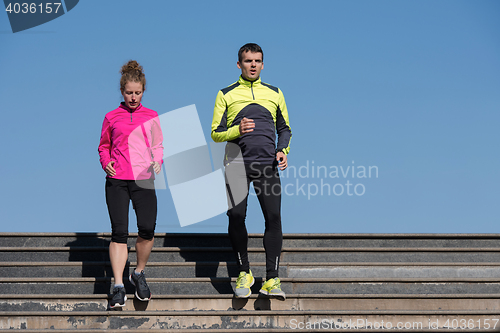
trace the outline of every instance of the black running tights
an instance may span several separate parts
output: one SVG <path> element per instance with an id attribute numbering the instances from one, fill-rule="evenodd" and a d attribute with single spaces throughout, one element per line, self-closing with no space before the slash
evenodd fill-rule
<path id="1" fill-rule="evenodd" d="M 270 165 L 245 165 L 233 163 L 226 166 L 226 184 L 229 208 L 227 214 L 229 218 L 229 224 L 228 231 L 232 246 L 235 253 L 239 271 L 249 271 L 248 246 L 248 235 L 245 223 L 249 184 L 252 182 L 264 216 L 265 222 L 265 229 L 263 243 L 266 254 L 266 279 L 278 277 L 279 261 L 283 241 L 280 210 L 281 208 L 281 185 L 278 170 L 276 164 Z"/>

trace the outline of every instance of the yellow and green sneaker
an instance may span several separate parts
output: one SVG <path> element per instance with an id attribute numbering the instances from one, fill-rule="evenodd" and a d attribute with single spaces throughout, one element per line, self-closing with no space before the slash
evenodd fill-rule
<path id="1" fill-rule="evenodd" d="M 281 290 L 281 284 L 280 279 L 277 277 L 268 280 L 263 284 L 261 290 L 260 288 L 260 293 L 266 295 L 271 296 L 283 301 L 286 299 L 285 293 Z"/>
<path id="2" fill-rule="evenodd" d="M 238 298 L 248 298 L 251 294 L 251 286 L 254 284 L 255 280 L 253 276 L 251 271 L 248 273 L 244 272 L 246 271 L 241 271 L 238 278 L 237 279 L 236 283 L 235 296 Z"/>

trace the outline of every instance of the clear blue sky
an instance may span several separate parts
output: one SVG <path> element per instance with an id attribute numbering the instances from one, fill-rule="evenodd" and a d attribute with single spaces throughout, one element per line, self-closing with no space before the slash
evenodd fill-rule
<path id="1" fill-rule="evenodd" d="M 136 59 L 144 66 L 148 86 L 142 103 L 160 114 L 195 103 L 208 142 L 216 92 L 237 80 L 239 72 L 236 66 L 238 47 L 250 41 L 263 46 L 265 67 L 261 74 L 263 81 L 281 88 L 286 98 L 293 135 L 288 164 L 297 171 L 283 179 L 283 185 L 289 185 L 282 199 L 283 232 L 358 233 L 499 233 L 500 217 L 500 129 L 500 1 L 273 1 L 269 2 L 193 1 L 84 0 L 68 13 L 52 21 L 26 31 L 12 34 L 6 12 L 0 13 L 1 72 L 0 91 L 2 121 L 0 125 L 2 190 L 0 203 L 1 231 L 80 231 L 99 232 L 111 230 L 104 197 L 104 173 L 99 164 L 97 149 L 103 117 L 120 103 L 119 69 L 128 59 Z M 159 210 L 157 232 L 227 232 L 225 213 L 189 227 L 180 227 L 169 190 L 158 190 Z M 249 232 L 263 232 L 264 224 L 257 199 L 251 196 L 247 220 Z M 312 170 L 319 166 L 329 171 L 328 177 L 312 177 Z M 356 173 L 341 174 L 354 165 Z M 367 178 L 357 177 L 365 166 Z M 325 191 L 313 196 L 315 187 Z M 137 230 L 132 219 L 130 231 Z M 327 187 L 337 192 L 327 195 Z M 332 177 L 336 167 L 339 178 Z"/>

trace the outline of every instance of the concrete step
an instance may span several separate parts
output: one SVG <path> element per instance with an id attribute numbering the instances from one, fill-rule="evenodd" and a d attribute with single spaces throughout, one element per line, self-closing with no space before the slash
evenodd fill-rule
<path id="1" fill-rule="evenodd" d="M 258 333 L 266 332 L 273 333 L 283 333 L 296 332 L 298 329 L 302 332 L 323 332 L 327 333 L 332 332 L 339 332 L 339 329 L 326 329 L 322 328 L 316 329 L 302 329 L 298 327 L 293 329 L 289 328 L 249 328 L 234 330 L 236 329 L 203 329 L 202 332 L 207 333 L 233 332 Z M 120 329 L 105 329 L 104 331 L 108 333 L 124 333 L 147 332 L 154 331 L 154 329 L 128 329 L 122 328 Z M 49 333 L 74 333 L 75 329 L 62 330 L 58 329 L 30 330 L 23 329 L 22 333 L 38 333 L 42 332 Z M 160 332 L 173 333 L 200 333 L 200 328 L 190 329 L 176 328 L 170 329 L 162 328 Z M 409 329 L 410 332 L 449 332 L 449 329 L 442 329 L 422 330 L 418 329 L 414 330 Z M 96 329 L 78 329 L 78 333 L 95 333 Z M 355 332 L 373 332 L 373 329 L 355 329 Z M 394 332 L 394 329 L 387 330 L 385 329 L 380 329 L 377 331 L 388 332 Z M 11 329 L 4 330 L 0 328 L 0 332 L 12 332 Z M 476 330 L 472 329 L 471 332 L 483 332 L 480 330 Z M 405 332 L 409 330 L 405 330 Z"/>
<path id="2" fill-rule="evenodd" d="M 500 247 L 498 248 L 283 248 L 281 256 L 281 262 L 500 262 Z M 1 247 L 2 261 L 23 261 L 27 262 L 50 261 L 109 261 L 108 247 Z M 184 248 L 169 247 L 167 248 L 153 248 L 150 258 L 150 262 L 199 262 L 208 261 L 233 262 L 235 259 L 231 247 L 218 247 L 202 248 L 198 247 Z M 265 261 L 265 253 L 263 247 L 257 248 L 248 248 L 250 262 Z M 129 261 L 136 261 L 135 248 L 129 248 Z"/>
<path id="3" fill-rule="evenodd" d="M 500 234 L 284 234 L 283 247 L 354 247 L 358 248 L 367 247 L 405 247 L 458 248 L 462 247 L 479 248 L 499 248 Z M 111 233 L 0 233 L 0 247 L 73 247 L 108 246 L 111 237 Z M 230 247 L 230 242 L 227 234 L 160 233 L 155 235 L 155 247 L 192 247 L 194 243 L 199 247 L 211 247 L 215 246 Z M 263 247 L 263 234 L 249 234 L 249 247 Z M 137 233 L 131 233 L 128 242 L 128 246 L 134 246 Z"/>
<path id="4" fill-rule="evenodd" d="M 500 277 L 495 278 L 281 278 L 282 288 L 285 293 L 310 294 L 383 294 L 387 293 L 408 294 L 422 293 L 429 294 L 471 294 L 469 293 L 480 294 L 500 293 Z M 0 278 L 0 288 L 4 294 L 50 294 L 59 293 L 78 294 L 111 293 L 112 278 L 103 278 L 84 277 L 80 278 Z M 188 294 L 232 294 L 236 278 L 214 278 L 201 277 L 199 278 L 148 278 L 148 284 L 153 294 L 157 295 Z M 258 293 L 262 283 L 262 278 L 257 277 L 251 292 Z M 134 287 L 126 280 L 125 286 L 128 293 L 133 293 Z"/>
<path id="5" fill-rule="evenodd" d="M 339 332 L 339 329 L 325 329 L 321 328 L 317 329 L 301 329 L 297 327 L 293 329 L 289 328 L 259 328 L 255 329 L 249 328 L 234 330 L 236 329 L 203 329 L 202 332 L 207 333 L 233 332 L 258 333 L 266 332 L 273 333 L 279 333 L 296 332 L 298 329 L 302 332 L 323 332 L 327 333 L 332 332 Z M 120 329 L 105 329 L 104 331 L 108 333 L 124 333 L 147 332 L 154 331 L 154 329 L 128 329 L 122 328 Z M 62 330 L 58 329 L 36 330 L 27 330 L 23 329 L 23 333 L 38 333 L 42 332 L 51 333 L 74 333 L 75 329 Z M 178 328 L 170 329 L 162 328 L 160 332 L 173 333 L 200 333 L 200 328 L 192 329 L 186 329 Z M 442 329 L 422 330 L 418 329 L 414 330 L 409 329 L 410 332 L 450 332 L 450 329 Z M 96 329 L 79 329 L 77 333 L 95 333 Z M 355 329 L 355 332 L 373 332 L 373 329 Z M 387 330 L 385 329 L 380 329 L 377 331 L 388 332 L 394 332 L 394 329 Z M 0 332 L 13 332 L 9 329 L 6 330 L 0 329 Z M 472 332 L 483 332 L 485 331 L 471 329 Z M 409 331 L 405 329 L 404 332 Z"/>
<path id="6" fill-rule="evenodd" d="M 124 311 L 220 311 L 233 309 L 238 310 L 277 310 L 281 311 L 316 310 L 350 310 L 354 311 L 397 310 L 413 311 L 420 310 L 447 310 L 466 311 L 471 309 L 480 310 L 500 310 L 500 294 L 479 295 L 475 294 L 440 294 L 432 295 L 410 294 L 406 295 L 398 294 L 365 294 L 361 295 L 351 294 L 288 294 L 285 301 L 270 299 L 262 295 L 254 294 L 247 299 L 238 299 L 231 295 L 154 295 L 152 300 L 148 302 L 142 302 L 136 299 L 133 294 L 128 294 Z M 54 294 L 50 295 L 0 295 L 0 311 L 104 311 L 108 309 L 109 294 L 80 295 L 76 294 Z"/>
<path id="7" fill-rule="evenodd" d="M 344 329 L 339 327 L 333 329 L 321 328 L 322 323 L 307 322 L 306 324 L 312 325 L 316 325 L 317 329 L 304 327 L 303 323 L 294 322 L 294 328 L 247 328 L 235 330 L 236 329 L 202 329 L 204 333 L 236 332 L 255 333 L 269 332 L 270 333 L 282 333 L 297 332 L 298 330 L 301 332 L 317 332 L 334 333 Z M 419 329 L 409 329 L 401 328 L 399 332 L 436 332 L 441 333 L 450 332 L 451 328 L 434 328 L 434 327 L 435 322 L 430 322 L 430 324 L 433 328 Z M 173 333 L 200 333 L 200 328 L 190 329 L 184 329 L 180 328 L 168 329 L 162 328 L 160 332 Z M 148 332 L 155 329 L 123 329 L 106 329 L 105 332 L 110 333 Z M 75 329 L 65 330 L 55 330 L 50 329 L 46 330 L 23 330 L 23 333 L 37 333 L 41 332 L 68 333 L 74 333 Z M 466 329 L 470 332 L 491 332 L 493 325 L 489 324 L 494 321 L 488 321 L 488 325 L 489 329 Z M 349 330 L 352 331 L 363 333 L 373 332 L 375 328 L 358 328 Z M 377 331 L 386 332 L 394 332 L 398 330 L 394 327 L 390 329 L 377 329 Z M 78 333 L 95 333 L 96 330 L 79 329 Z M 0 329 L 0 332 L 12 332 L 12 330 L 4 330 Z M 323 326 L 330 326 L 327 319 L 327 323 L 323 324 Z M 410 322 L 408 326 L 412 326 Z"/>
<path id="8" fill-rule="evenodd" d="M 418 331 L 430 331 L 434 327 L 447 330 L 462 326 L 464 330 L 484 330 L 487 323 L 493 331 L 498 329 L 500 310 L 488 311 L 393 311 L 346 311 L 316 310 L 304 311 L 267 311 L 263 310 L 247 311 L 230 311 L 205 311 L 201 313 L 194 311 L 126 311 L 52 312 L 43 311 L 39 312 L 0 312 L 0 329 L 42 330 L 47 329 L 57 330 L 82 329 L 132 329 L 136 330 L 185 329 L 209 329 L 223 331 L 246 331 L 246 329 L 259 329 L 267 331 L 278 328 L 291 330 L 312 328 L 317 330 L 328 329 L 336 330 L 343 329 L 380 329 L 405 331 L 409 330 Z"/>
<path id="9" fill-rule="evenodd" d="M 250 264 L 256 280 L 250 299 L 235 299 L 233 293 L 237 268 L 227 234 L 158 234 L 155 239 L 155 244 L 146 273 L 153 295 L 151 302 L 140 302 L 133 296 L 134 288 L 127 280 L 126 287 L 129 299 L 122 311 L 106 311 L 113 281 L 108 257 L 109 233 L 19 234 L 0 233 L 0 332 L 17 329 L 27 332 L 93 332 L 104 329 L 109 332 L 139 332 L 152 329 L 170 332 L 199 332 L 202 327 L 205 332 L 288 332 L 298 330 L 309 332 L 338 332 L 342 325 L 358 332 L 371 332 L 375 329 L 384 331 L 447 332 L 460 326 L 469 331 L 491 331 L 500 329 L 500 234 L 285 234 L 280 273 L 283 289 L 287 294 L 287 301 L 272 300 L 258 294 L 265 271 L 265 258 L 261 234 L 251 234 L 249 238 Z M 127 271 L 135 267 L 135 240 L 132 236 L 129 240 L 130 251 Z M 412 326 L 396 328 L 398 323 Z"/>
<path id="10" fill-rule="evenodd" d="M 347 262 L 341 263 L 296 263 L 280 262 L 280 277 L 287 277 L 409 277 L 422 278 L 426 277 L 447 278 L 500 277 L 500 263 L 480 263 L 476 262 L 464 263 L 406 263 L 388 262 L 362 263 Z M 112 276 L 110 263 L 106 261 L 100 262 L 0 262 L 0 277 L 107 277 Z M 239 272 L 235 262 L 222 263 L 218 262 L 149 262 L 146 273 L 148 278 L 219 277 L 237 276 Z M 252 262 L 251 267 L 254 276 L 265 276 L 265 262 Z M 136 262 L 129 262 L 125 270 L 125 277 L 136 266 Z"/>

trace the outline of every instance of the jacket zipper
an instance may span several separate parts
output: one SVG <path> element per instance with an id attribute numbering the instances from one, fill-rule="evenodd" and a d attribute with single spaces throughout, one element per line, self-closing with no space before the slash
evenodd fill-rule
<path id="1" fill-rule="evenodd" d="M 254 94 L 253 91 L 253 80 L 251 83 L 251 89 L 253 100 L 255 100 Z"/>

